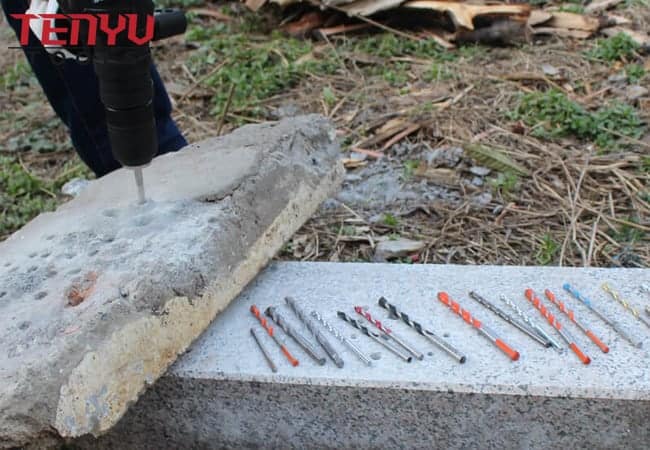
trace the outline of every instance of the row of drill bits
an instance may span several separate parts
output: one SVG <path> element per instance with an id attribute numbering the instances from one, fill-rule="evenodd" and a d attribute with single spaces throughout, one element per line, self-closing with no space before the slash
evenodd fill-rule
<path id="1" fill-rule="evenodd" d="M 361 319 L 356 319 L 341 311 L 336 312 L 338 317 L 406 362 L 410 362 L 414 359 L 422 360 L 424 355 L 365 308 L 355 305 L 354 310 Z M 348 348 L 367 366 L 372 366 L 372 360 L 335 328 L 317 311 L 312 311 L 308 314 L 293 297 L 285 297 L 287 304 L 338 368 L 343 368 L 344 361 L 325 335 L 323 329 L 328 331 L 339 341 Z M 469 297 L 544 347 L 553 347 L 562 352 L 563 347 L 536 322 L 532 319 L 513 301 L 502 295 L 499 299 L 514 312 L 514 316 L 472 290 Z M 382 296 L 378 301 L 378 305 L 389 313 L 390 318 L 401 321 L 456 361 L 463 364 L 467 357 L 446 340 L 427 329 Z M 438 292 L 437 299 L 489 340 L 513 361 L 519 360 L 520 354 L 493 330 L 444 292 Z M 525 289 L 524 296 L 560 336 L 566 344 L 584 364 L 589 364 L 591 360 L 582 350 L 573 336 L 535 293 L 532 289 Z M 265 315 L 320 365 L 326 364 L 326 357 L 299 332 L 289 324 L 276 307 L 271 306 L 265 310 Z M 609 347 L 583 322 L 578 319 L 573 311 L 551 291 L 547 289 L 543 292 L 547 300 L 572 322 L 604 353 L 609 353 Z M 634 338 L 615 321 L 602 312 L 592 301 L 567 283 L 563 285 L 564 290 L 581 302 L 622 337 L 636 347 L 641 347 L 641 341 Z M 292 366 L 298 366 L 298 360 L 291 354 L 273 326 L 263 317 L 256 306 L 251 306 L 251 312 L 277 344 Z M 650 321 L 606 283 L 601 288 L 635 318 L 650 329 Z M 255 330 L 251 329 L 251 333 L 273 372 L 278 370 Z M 650 294 L 650 286 L 642 285 L 641 290 Z M 650 316 L 650 308 L 645 309 Z"/>

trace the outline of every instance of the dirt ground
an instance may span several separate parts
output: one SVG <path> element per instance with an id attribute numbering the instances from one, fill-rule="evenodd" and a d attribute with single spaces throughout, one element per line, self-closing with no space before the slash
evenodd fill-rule
<path id="1" fill-rule="evenodd" d="M 411 249 L 394 255 L 395 262 L 416 263 L 501 264 L 648 267 L 650 263 L 650 59 L 642 50 L 603 36 L 582 40 L 546 36 L 513 46 L 467 46 L 450 50 L 382 30 L 364 30 L 348 36 L 333 36 L 328 40 L 295 40 L 273 32 L 281 16 L 270 12 L 258 15 L 246 13 L 239 4 L 184 1 L 201 9 L 193 14 L 190 32 L 156 45 L 154 54 L 175 106 L 175 117 L 189 141 L 197 141 L 243 124 L 313 112 L 328 115 L 337 126 L 348 171 L 342 192 L 324 206 L 290 241 L 278 258 L 287 259 L 335 261 L 373 261 L 380 243 L 404 244 L 406 238 Z M 0 237 L 6 236 L 36 213 L 66 200 L 59 192 L 62 183 L 74 177 L 89 175 L 72 151 L 64 127 L 57 121 L 19 51 L 2 50 L 0 62 L 0 186 L 4 186 Z M 650 30 L 650 7 L 645 0 L 633 0 L 620 4 L 615 14 L 629 18 L 638 29 Z M 1 24 L 0 45 L 6 48 L 14 38 L 5 24 Z"/>

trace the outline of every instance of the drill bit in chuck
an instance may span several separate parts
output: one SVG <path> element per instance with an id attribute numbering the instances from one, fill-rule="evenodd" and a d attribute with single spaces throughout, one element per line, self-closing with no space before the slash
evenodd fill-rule
<path id="1" fill-rule="evenodd" d="M 137 167 L 133 169 L 138 195 L 138 204 L 142 205 L 142 204 L 146 203 L 145 190 L 144 186 L 143 173 L 143 167 Z"/>

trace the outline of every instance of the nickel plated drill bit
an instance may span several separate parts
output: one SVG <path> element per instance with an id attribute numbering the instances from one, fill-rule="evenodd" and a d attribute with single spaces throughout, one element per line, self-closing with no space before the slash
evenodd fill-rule
<path id="1" fill-rule="evenodd" d="M 451 299 L 449 295 L 445 292 L 439 292 L 437 296 L 440 302 L 444 304 L 451 309 L 451 311 L 460 316 L 464 321 L 478 330 L 482 335 L 488 339 L 512 360 L 514 361 L 518 360 L 520 356 L 519 352 L 513 349 L 494 332 L 480 321 L 471 315 L 469 311 L 462 308 L 458 303 Z"/>
<path id="2" fill-rule="evenodd" d="M 268 323 L 267 319 L 262 316 L 256 305 L 252 305 L 250 309 L 251 313 L 258 319 L 261 325 L 268 333 L 273 339 L 279 347 L 285 356 L 294 367 L 298 365 L 299 361 L 293 357 L 284 343 L 277 335 L 276 337 L 275 329 Z"/>
<path id="3" fill-rule="evenodd" d="M 606 283 L 605 283 L 600 287 L 608 294 L 626 310 L 632 314 L 637 320 L 641 322 L 645 325 L 650 328 L 650 322 L 641 315 L 636 308 L 635 308 L 626 300 L 622 298 L 618 292 L 614 290 Z"/>
<path id="4" fill-rule="evenodd" d="M 554 327 L 576 355 L 580 359 L 582 363 L 586 365 L 590 363 L 591 359 L 581 351 L 577 344 L 575 339 L 568 330 L 565 330 L 561 324 L 538 297 L 534 293 L 531 288 L 525 290 L 525 296 L 536 308 L 544 318 L 546 318 L 550 325 Z"/>
<path id="5" fill-rule="evenodd" d="M 474 291 L 470 291 L 469 296 L 487 309 L 491 311 L 500 318 L 510 324 L 524 333 L 540 344 L 547 348 L 551 346 L 552 344 L 543 338 L 534 330 L 526 324 L 521 322 L 508 314 L 504 311 Z"/>
<path id="6" fill-rule="evenodd" d="M 143 171 L 143 167 L 134 167 L 133 170 L 137 189 L 138 197 L 138 204 L 142 205 L 142 204 L 146 203 L 145 190 L 144 186 Z"/>
<path id="7" fill-rule="evenodd" d="M 464 363 L 466 360 L 466 356 L 464 355 L 445 340 L 441 338 L 434 333 L 422 327 L 421 324 L 411 319 L 409 315 L 399 310 L 396 306 L 392 304 L 385 298 L 381 297 L 378 301 L 378 305 L 389 311 L 391 315 L 401 320 L 438 347 L 447 353 L 460 363 Z"/>
<path id="8" fill-rule="evenodd" d="M 391 329 L 387 327 L 380 321 L 372 317 L 372 316 L 368 311 L 364 311 L 360 306 L 355 306 L 353 310 L 363 317 L 370 323 L 394 341 L 400 346 L 406 350 L 416 358 L 421 361 L 425 356 L 401 339 L 397 337 Z"/>
<path id="9" fill-rule="evenodd" d="M 308 317 L 306 312 L 302 308 L 292 297 L 285 297 L 285 301 L 300 320 L 304 323 L 316 340 L 323 348 L 328 355 L 334 362 L 338 368 L 344 367 L 344 362 L 332 345 L 318 328 L 316 324 L 312 319 Z"/>
<path id="10" fill-rule="evenodd" d="M 555 348 L 560 351 L 562 350 L 562 346 L 554 339 L 550 336 L 543 330 L 539 324 L 532 319 L 520 309 L 518 305 L 503 295 L 500 296 L 501 301 L 511 308 L 517 316 L 518 316 L 539 335 L 548 342 Z"/>
<path id="11" fill-rule="evenodd" d="M 591 300 L 583 295 L 569 284 L 565 283 L 562 288 L 570 293 L 575 298 L 580 301 L 620 335 L 634 346 L 638 348 L 642 347 L 642 342 L 633 338 L 615 321 L 609 318 L 595 306 Z"/>
<path id="12" fill-rule="evenodd" d="M 401 350 L 389 344 L 386 339 L 381 339 L 379 334 L 377 334 L 371 331 L 365 326 L 360 323 L 356 320 L 350 317 L 345 313 L 341 311 L 338 311 L 337 314 L 338 317 L 351 325 L 376 342 L 380 344 L 386 348 L 390 351 L 398 356 L 405 361 L 410 363 L 412 361 L 412 357 L 408 354 L 404 354 Z"/>
<path id="13" fill-rule="evenodd" d="M 346 338 L 335 328 L 325 319 L 316 311 L 311 311 L 310 315 L 319 322 L 333 335 L 342 343 L 348 347 L 351 351 L 357 355 L 362 362 L 368 366 L 372 366 L 372 361 L 357 347 L 348 339 Z"/>
<path id="14" fill-rule="evenodd" d="M 277 372 L 277 368 L 272 359 L 265 346 L 263 345 L 256 332 L 253 328 L 252 329 L 251 327 L 250 332 L 258 346 L 271 369 L 273 373 Z"/>
<path id="15" fill-rule="evenodd" d="M 550 290 L 546 289 L 545 294 L 546 298 L 558 307 L 562 313 L 563 313 L 579 328 L 605 353 L 609 352 L 608 346 L 603 343 L 598 337 L 575 317 L 574 311 L 567 308 L 565 304 L 554 295 Z"/>
<path id="16" fill-rule="evenodd" d="M 284 319 L 284 317 L 280 315 L 276 308 L 271 306 L 266 309 L 265 314 L 273 320 L 284 332 L 295 340 L 319 365 L 325 365 L 327 359 L 319 353 L 306 338 L 305 338 L 288 323 Z"/>

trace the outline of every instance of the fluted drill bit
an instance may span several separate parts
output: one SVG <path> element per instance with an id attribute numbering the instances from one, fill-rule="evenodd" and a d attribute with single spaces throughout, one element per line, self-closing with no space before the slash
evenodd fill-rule
<path id="1" fill-rule="evenodd" d="M 632 314 L 637 320 L 641 322 L 645 325 L 650 328 L 650 322 L 641 315 L 636 308 L 633 307 L 628 301 L 621 297 L 619 293 L 611 288 L 606 282 L 600 287 L 607 293 L 626 310 Z"/>
<path id="2" fill-rule="evenodd" d="M 503 295 L 500 296 L 501 301 L 510 307 L 516 315 L 520 317 L 523 321 L 536 331 L 541 337 L 549 342 L 554 347 L 558 350 L 562 351 L 562 346 L 554 339 L 545 332 L 538 323 L 531 319 L 524 311 L 520 309 L 518 305 Z"/>
<path id="3" fill-rule="evenodd" d="M 359 306 L 355 306 L 353 310 L 363 317 L 370 323 L 394 341 L 400 346 L 406 350 L 419 360 L 421 360 L 425 357 L 422 353 L 416 350 L 409 344 L 404 341 L 400 338 L 396 336 L 394 332 L 380 321 L 372 317 L 369 311 L 365 310 Z"/>
<path id="4" fill-rule="evenodd" d="M 275 307 L 268 307 L 264 313 L 273 320 L 284 332 L 295 340 L 318 364 L 323 366 L 326 362 L 326 358 L 319 353 L 309 341 L 305 338 L 287 322 L 284 319 L 279 313 Z"/>
<path id="5" fill-rule="evenodd" d="M 342 343 L 348 347 L 351 351 L 357 355 L 361 361 L 368 366 L 372 366 L 372 361 L 357 347 L 348 339 L 344 337 L 344 336 L 316 311 L 311 311 L 311 316 L 319 322 L 336 338 Z"/>
<path id="6" fill-rule="evenodd" d="M 338 368 L 344 367 L 344 361 L 325 336 L 318 328 L 315 322 L 308 317 L 306 313 L 296 301 L 291 297 L 285 297 L 285 301 L 296 315 L 305 325 L 317 341 L 323 348 L 328 355 L 334 362 Z"/>
<path id="7" fill-rule="evenodd" d="M 382 297 L 378 300 L 378 305 L 387 310 L 394 317 L 398 318 L 407 325 L 426 338 L 431 342 L 447 353 L 460 363 L 464 363 L 466 360 L 466 356 L 442 338 L 441 338 L 434 333 L 424 328 L 420 323 L 415 321 L 407 314 L 399 310 L 395 305 L 390 303 L 386 298 Z"/>
<path id="8" fill-rule="evenodd" d="M 365 335 L 369 337 L 376 342 L 380 344 L 401 358 L 405 361 L 410 363 L 412 360 L 411 356 L 403 353 L 397 348 L 387 343 L 388 338 L 384 339 L 381 339 L 379 334 L 377 334 L 371 331 L 365 326 L 360 323 L 356 320 L 350 317 L 345 313 L 341 311 L 338 311 L 337 314 L 338 317 L 360 331 Z"/>

